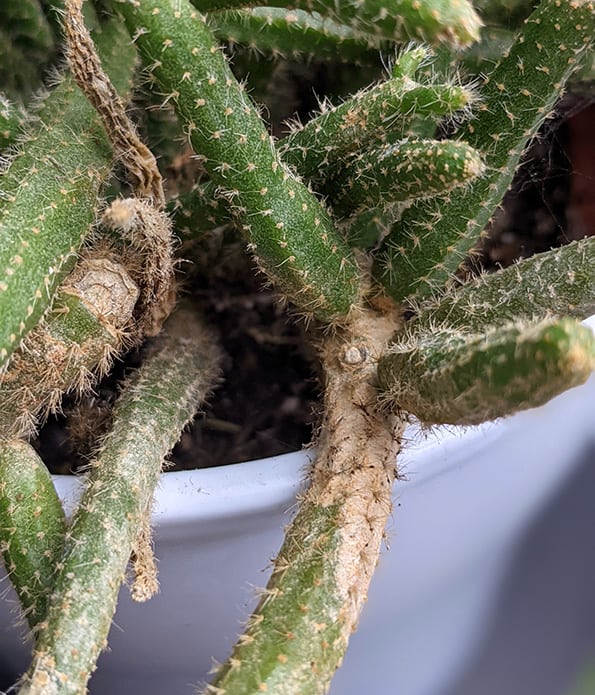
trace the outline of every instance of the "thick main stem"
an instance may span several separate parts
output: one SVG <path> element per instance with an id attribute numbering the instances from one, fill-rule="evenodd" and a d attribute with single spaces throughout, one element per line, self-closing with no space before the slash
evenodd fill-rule
<path id="1" fill-rule="evenodd" d="M 403 421 L 379 413 L 374 382 L 377 361 L 396 325 L 394 318 L 367 311 L 355 318 L 349 332 L 328 337 L 323 348 L 323 362 L 326 374 L 325 417 L 319 443 L 319 453 L 313 468 L 310 487 L 301 502 L 300 509 L 288 530 L 269 583 L 258 606 L 231 657 L 222 667 L 207 692 L 244 695 L 266 691 L 279 695 L 324 693 L 345 652 L 349 638 L 357 623 L 378 558 L 387 518 L 391 510 L 391 487 L 396 474 L 395 463 Z"/>

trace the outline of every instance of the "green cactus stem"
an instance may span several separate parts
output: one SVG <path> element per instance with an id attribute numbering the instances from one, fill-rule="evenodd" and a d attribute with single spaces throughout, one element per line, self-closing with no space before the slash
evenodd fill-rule
<path id="1" fill-rule="evenodd" d="M 53 56 L 54 48 L 54 40 L 51 29 L 38 0 L 4 0 L 0 5 L 0 68 L 0 84 L 2 89 L 7 91 L 11 98 L 27 101 L 35 89 L 41 86 L 43 73 Z"/>
<path id="2" fill-rule="evenodd" d="M 295 58 L 303 56 L 314 57 L 318 60 L 328 60 L 375 65 L 378 61 L 378 51 L 382 45 L 372 37 L 354 33 L 350 28 L 319 16 L 299 10 L 289 10 L 273 7 L 257 7 L 240 11 L 223 11 L 210 14 L 207 19 L 209 24 L 218 40 L 227 42 L 230 46 L 243 45 L 259 53 L 276 57 Z"/>
<path id="3" fill-rule="evenodd" d="M 34 326 L 50 304 L 57 287 L 74 265 L 77 251 L 90 230 L 96 213 L 98 193 L 111 168 L 111 155 L 98 116 L 70 77 L 66 77 L 49 95 L 39 115 L 39 130 L 23 145 L 0 180 L 0 295 L 0 363 L 5 363 L 26 333 Z M 114 22 L 105 26 L 97 40 L 105 50 L 104 58 L 120 90 L 125 91 L 129 86 L 134 60 L 129 48 L 122 48 L 123 38 L 120 25 Z"/>
<path id="4" fill-rule="evenodd" d="M 378 380 L 384 402 L 390 407 L 411 413 L 426 425 L 440 424 L 473 425 L 541 405 L 560 393 L 587 380 L 595 367 L 595 339 L 591 330 L 568 318 L 550 319 L 537 323 L 515 322 L 490 328 L 480 334 L 435 326 L 429 329 L 413 328 L 397 336 L 378 365 Z"/>
<path id="5" fill-rule="evenodd" d="M 190 191 L 178 194 L 169 200 L 166 209 L 171 216 L 174 229 L 177 235 L 183 240 L 197 238 L 202 232 L 206 232 L 220 226 L 225 226 L 230 224 L 232 220 L 228 201 L 224 198 L 217 195 L 217 187 L 211 180 L 195 184 Z"/>
<path id="6" fill-rule="evenodd" d="M 148 513 L 164 459 L 177 440 L 182 429 L 210 390 L 218 372 L 218 354 L 208 333 L 194 315 L 181 310 L 170 320 L 166 334 L 156 340 L 152 351 L 136 374 L 131 377 L 115 406 L 112 426 L 92 464 L 88 485 L 67 534 L 59 572 L 45 622 L 39 632 L 32 665 L 18 693 L 32 695 L 78 695 L 85 690 L 96 660 L 105 643 L 116 604 L 117 594 L 144 515 Z"/>
<path id="7" fill-rule="evenodd" d="M 327 16 L 337 23 L 346 25 L 357 32 L 396 42 L 411 39 L 422 40 L 428 42 L 446 41 L 453 45 L 460 46 L 468 45 L 478 39 L 481 21 L 471 4 L 465 0 L 456 3 L 445 0 L 395 0 L 390 3 L 384 3 L 378 0 L 363 0 L 356 2 L 334 2 L 330 0 L 297 0 L 293 2 L 272 1 L 258 3 L 264 6 L 289 6 L 294 9 L 316 12 L 323 16 Z M 202 12 L 240 7 L 251 4 L 245 0 L 193 0 L 194 5 Z"/>
<path id="8" fill-rule="evenodd" d="M 478 74 L 482 72 L 486 74 L 492 71 L 501 58 L 510 49 L 515 37 L 515 32 L 511 30 L 497 27 L 486 27 L 482 32 L 481 40 L 464 51 L 460 57 L 460 63 L 466 71 L 472 74 Z"/>
<path id="9" fill-rule="evenodd" d="M 279 143 L 279 150 L 285 162 L 293 166 L 303 176 L 317 182 L 323 181 L 340 172 L 345 156 L 386 142 L 390 133 L 402 137 L 411 121 L 418 116 L 436 121 L 442 117 L 468 107 L 474 100 L 474 91 L 462 86 L 445 84 L 439 85 L 417 83 L 406 75 L 394 77 L 380 84 L 364 90 L 335 107 L 329 108 L 303 126 L 295 126 L 294 131 Z"/>
<path id="10" fill-rule="evenodd" d="M 27 101 L 34 90 L 40 87 L 40 76 L 36 65 L 28 61 L 23 49 L 13 44 L 10 34 L 5 26 L 0 25 L 0 85 L 8 97 L 16 101 Z"/>
<path id="11" fill-rule="evenodd" d="M 509 186 L 525 146 L 550 113 L 568 78 L 590 54 L 595 36 L 595 7 L 592 0 L 573 0 L 567 3 L 556 0 L 543 0 L 527 21 L 520 37 L 486 80 L 481 90 L 482 104 L 475 118 L 463 128 L 459 136 L 482 153 L 490 174 L 477 180 L 465 191 L 456 195 L 418 204 L 406 211 L 389 236 L 375 268 L 375 275 L 394 299 L 400 300 L 414 293 L 420 297 L 431 294 L 450 280 L 460 264 L 477 241 Z"/>
<path id="12" fill-rule="evenodd" d="M 349 244 L 352 248 L 367 249 L 374 249 L 390 231 L 394 222 L 398 219 L 402 211 L 403 206 L 398 204 L 388 204 L 381 207 L 363 211 L 346 221 L 346 226 L 344 233 Z"/>
<path id="13" fill-rule="evenodd" d="M 44 620 L 66 530 L 66 523 L 62 506 L 54 489 L 48 469 L 29 443 L 21 440 L 0 441 L 0 547 L 8 575 L 18 595 L 30 628 L 34 630 Z"/>
<path id="14" fill-rule="evenodd" d="M 0 10 L 0 24 L 9 28 L 12 39 L 27 50 L 32 61 L 38 60 L 48 55 L 52 49 L 54 42 L 50 27 L 40 4 L 39 0 L 3 0 Z"/>
<path id="15" fill-rule="evenodd" d="M 0 152 L 13 144 L 22 133 L 26 117 L 24 110 L 19 106 L 8 99 L 0 92 Z"/>
<path id="16" fill-rule="evenodd" d="M 348 314 L 359 296 L 359 272 L 353 256 L 317 199 L 279 159 L 272 141 L 255 109 L 231 72 L 208 27 L 188 2 L 182 1 L 174 7 L 165 0 L 142 0 L 138 2 L 113 2 L 123 15 L 147 66 L 186 124 L 193 147 L 201 157 L 210 176 L 232 202 L 232 210 L 259 265 L 275 285 L 304 312 L 327 322 L 341 319 Z"/>
<path id="17" fill-rule="evenodd" d="M 28 335 L 15 353 L 8 367 L 0 376 L 0 440 L 32 435 L 50 412 L 54 412 L 59 408 L 62 395 L 67 392 L 82 393 L 89 390 L 96 377 L 105 374 L 111 365 L 113 357 L 128 344 L 126 329 L 140 291 L 122 266 L 107 257 L 98 257 L 82 260 L 58 292 L 52 309 Z"/>
<path id="18" fill-rule="evenodd" d="M 426 327 L 444 325 L 453 328 L 477 331 L 517 320 L 527 321 L 544 319 L 550 317 L 571 316 L 582 320 L 595 314 L 595 237 L 590 237 L 522 260 L 496 273 L 485 274 L 464 285 L 418 307 L 416 322 Z"/>
<path id="19" fill-rule="evenodd" d="M 339 217 L 346 217 L 378 206 L 384 203 L 390 204 L 429 197 L 468 185 L 470 181 L 482 175 L 485 169 L 479 153 L 464 142 L 407 139 L 379 150 L 365 151 L 344 163 L 342 176 L 328 183 L 322 190 L 329 197 L 334 213 Z"/>
<path id="20" fill-rule="evenodd" d="M 377 410 L 377 391 L 372 384 L 378 357 L 396 326 L 393 311 L 384 316 L 364 314 L 355 317 L 348 333 L 328 339 L 323 356 L 326 377 L 324 422 L 316 460 L 311 473 L 311 485 L 301 501 L 297 515 L 287 530 L 286 538 L 260 602 L 232 654 L 205 691 L 213 695 L 256 695 L 261 692 L 322 694 L 326 692 L 332 675 L 342 659 L 366 596 L 369 582 L 376 565 L 387 518 L 391 510 L 391 492 L 402 422 Z"/>

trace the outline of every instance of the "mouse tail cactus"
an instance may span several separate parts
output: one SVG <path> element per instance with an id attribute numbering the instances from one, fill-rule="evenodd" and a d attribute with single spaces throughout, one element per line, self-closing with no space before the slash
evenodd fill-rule
<path id="1" fill-rule="evenodd" d="M 587 379 L 595 365 L 595 340 L 579 322 L 595 310 L 595 238 L 583 239 L 464 282 L 461 268 L 483 236 L 531 139 L 550 115 L 569 78 L 589 60 L 595 38 L 594 0 L 540 0 L 503 57 L 478 84 L 467 85 L 447 63 L 478 39 L 482 20 L 468 1 L 399 0 L 389 3 L 263 2 L 261 7 L 233 0 L 100 0 L 90 38 L 79 1 L 28 3 L 2 6 L 15 33 L 6 49 L 18 47 L 18 27 L 25 26 L 48 56 L 55 49 L 52 28 L 59 15 L 71 69 L 55 84 L 32 116 L 0 69 L 0 141 L 7 161 L 0 174 L 0 527 L 2 554 L 34 635 L 33 661 L 18 686 L 20 695 L 76 695 L 83 693 L 106 641 L 120 587 L 130 563 L 134 598 L 145 601 L 158 587 L 149 529 L 152 496 L 166 456 L 220 377 L 221 354 L 215 328 L 185 303 L 174 310 L 177 239 L 202 243 L 214 228 L 238 235 L 260 276 L 305 326 L 306 336 L 320 359 L 324 406 L 309 480 L 261 598 L 232 653 L 202 692 L 216 695 L 326 693 L 358 621 L 377 562 L 388 516 L 403 430 L 413 416 L 424 424 L 474 424 L 538 405 Z M 290 124 L 273 136 L 242 80 L 237 79 L 219 40 L 263 56 L 342 54 L 342 62 L 373 66 L 380 50 L 390 68 L 377 82 Z M 67 393 L 80 393 L 109 368 L 114 356 L 145 341 L 136 369 L 124 379 L 107 432 L 96 443 L 83 496 L 70 522 L 66 521 L 38 456 L 27 440 Z M 186 189 L 169 196 L 149 141 L 143 143 L 125 108 L 138 56 L 142 67 L 138 80 L 175 113 L 174 137 L 183 129 L 199 174 Z M 436 127 L 446 119 L 450 138 Z M 106 187 L 115 160 L 118 174 Z"/>

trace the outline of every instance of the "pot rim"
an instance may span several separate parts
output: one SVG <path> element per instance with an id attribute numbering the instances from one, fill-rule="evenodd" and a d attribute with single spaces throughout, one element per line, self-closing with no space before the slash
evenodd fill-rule
<path id="1" fill-rule="evenodd" d="M 274 509 L 289 509 L 295 502 L 296 496 L 304 487 L 307 470 L 313 461 L 316 452 L 314 448 L 306 448 L 296 452 L 217 467 L 167 472 L 161 478 L 156 492 L 153 513 L 153 524 L 155 528 L 194 522 L 230 519 L 243 515 L 264 514 Z M 407 488 L 420 486 L 460 465 L 462 459 L 475 460 L 481 451 L 518 435 L 519 428 L 537 424 L 543 415 L 556 406 L 557 398 L 542 407 L 521 412 L 507 418 L 467 427 L 443 426 L 426 431 L 416 424 L 409 425 L 404 434 L 405 447 L 400 456 L 399 470 L 404 473 Z M 68 514 L 72 514 L 84 488 L 86 476 L 53 475 L 54 484 Z M 595 315 L 583 322 L 595 331 Z"/>

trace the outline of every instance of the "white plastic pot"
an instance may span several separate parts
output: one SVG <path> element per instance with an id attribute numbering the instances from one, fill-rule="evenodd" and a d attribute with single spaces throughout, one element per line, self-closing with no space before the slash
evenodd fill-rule
<path id="1" fill-rule="evenodd" d="M 584 466 L 587 457 L 595 458 L 595 381 L 593 377 L 585 386 L 569 391 L 543 407 L 475 428 L 440 430 L 425 437 L 411 427 L 400 465 L 408 480 L 395 484 L 393 517 L 388 533 L 390 548 L 384 551 L 359 628 L 331 689 L 331 695 L 358 695 L 369 691 L 381 695 L 488 695 L 505 692 L 515 695 L 562 695 L 573 671 L 591 645 L 595 654 L 595 633 L 585 630 L 583 622 L 595 623 L 592 589 L 595 583 L 593 543 L 595 483 L 594 466 Z M 205 680 L 214 660 L 224 660 L 254 602 L 255 590 L 266 583 L 266 567 L 280 545 L 310 454 L 301 452 L 227 467 L 163 475 L 155 501 L 154 526 L 162 592 L 147 604 L 133 604 L 124 588 L 109 640 L 110 650 L 101 657 L 89 691 L 94 695 L 191 695 L 194 685 Z M 0 605 L 0 664 L 18 673 L 27 667 L 28 654 L 10 613 L 11 592 Z M 56 487 L 67 506 L 73 506 L 82 482 L 69 477 L 56 477 Z"/>

